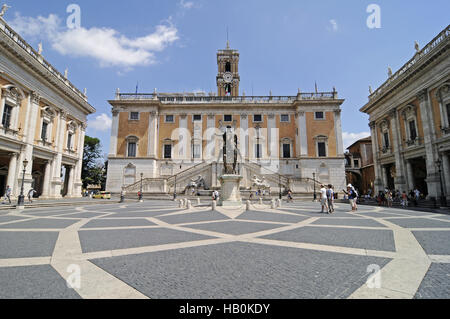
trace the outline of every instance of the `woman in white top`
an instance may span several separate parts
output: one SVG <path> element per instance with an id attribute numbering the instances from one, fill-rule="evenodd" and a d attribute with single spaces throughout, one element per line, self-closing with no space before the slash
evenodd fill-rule
<path id="1" fill-rule="evenodd" d="M 324 213 L 324 209 L 326 209 L 327 214 L 328 212 L 327 194 L 327 190 L 324 185 L 321 185 L 320 193 L 321 195 L 321 203 L 322 209 L 321 213 Z"/>

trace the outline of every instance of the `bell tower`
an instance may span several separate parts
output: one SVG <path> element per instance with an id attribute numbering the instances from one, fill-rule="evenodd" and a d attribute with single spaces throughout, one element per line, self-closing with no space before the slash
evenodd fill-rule
<path id="1" fill-rule="evenodd" d="M 238 51 L 230 49 L 229 41 L 227 41 L 227 48 L 224 50 L 219 50 L 217 54 L 218 71 L 217 80 L 218 96 L 223 97 L 228 96 L 235 97 L 239 96 L 239 86 L 240 82 L 239 69 L 239 58 L 240 56 Z"/>

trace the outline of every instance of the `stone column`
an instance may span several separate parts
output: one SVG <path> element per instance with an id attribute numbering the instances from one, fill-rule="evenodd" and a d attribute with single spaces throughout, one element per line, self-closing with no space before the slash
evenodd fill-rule
<path id="1" fill-rule="evenodd" d="M 74 180 L 74 184 L 73 197 L 82 197 L 82 182 L 81 178 L 82 168 L 84 149 L 84 142 L 86 131 L 87 126 L 86 123 L 82 123 L 79 127 L 78 153 L 78 155 L 77 153 L 78 159 L 77 163 L 75 167 Z"/>
<path id="2" fill-rule="evenodd" d="M 383 190 L 383 182 L 381 165 L 379 164 L 378 157 L 378 140 L 377 127 L 374 121 L 369 124 L 371 130 L 372 142 L 372 149 L 374 166 L 375 174 L 374 186 L 375 190 L 375 194 L 378 194 L 379 191 Z"/>
<path id="3" fill-rule="evenodd" d="M 70 198 L 71 197 L 73 196 L 74 184 L 74 176 L 75 170 L 74 166 L 70 166 L 69 171 L 69 176 L 67 189 L 67 193 L 66 197 Z"/>
<path id="4" fill-rule="evenodd" d="M 412 164 L 410 160 L 407 160 L 406 163 L 407 172 L 407 176 L 408 184 L 407 183 L 408 188 L 406 191 L 408 192 L 415 189 L 415 183 L 413 171 Z"/>
<path id="5" fill-rule="evenodd" d="M 178 149 L 177 154 L 174 154 L 175 159 L 186 160 L 190 160 L 190 156 L 191 142 L 189 134 L 187 134 L 188 132 L 187 115 L 185 114 L 181 114 L 179 120 L 179 134 L 181 139 L 178 144 Z"/>
<path id="6" fill-rule="evenodd" d="M 58 125 L 58 129 L 56 139 L 57 154 L 55 159 L 53 162 L 53 172 L 52 189 L 51 196 L 54 198 L 61 198 L 62 183 L 61 178 L 62 161 L 62 157 L 66 128 L 67 113 L 61 111 L 59 115 Z"/>
<path id="7" fill-rule="evenodd" d="M 148 143 L 148 156 L 152 158 L 156 158 L 157 154 L 157 118 L 158 114 L 155 112 L 151 112 L 149 116 L 149 122 Z"/>
<path id="8" fill-rule="evenodd" d="M 7 181 L 7 185 L 5 186 L 10 186 L 12 190 L 12 194 L 16 194 L 15 187 L 15 181 L 19 178 L 16 176 L 17 172 L 17 167 L 18 153 L 11 153 L 10 155 L 10 159 L 9 163 Z"/>
<path id="9" fill-rule="evenodd" d="M 305 112 L 301 111 L 302 112 L 298 112 L 298 142 L 299 140 L 297 151 L 299 157 L 304 157 L 308 156 L 308 143 L 306 125 L 306 119 Z"/>
<path id="10" fill-rule="evenodd" d="M 48 198 L 49 196 L 50 187 L 51 175 L 51 162 L 49 161 L 48 160 L 45 164 L 44 178 L 43 185 L 43 190 L 41 196 L 43 198 Z"/>
<path id="11" fill-rule="evenodd" d="M 401 192 L 406 191 L 406 184 L 405 175 L 404 164 L 401 152 L 402 145 L 400 139 L 400 133 L 398 121 L 398 117 L 397 110 L 395 109 L 390 112 L 391 124 L 392 131 L 393 149 L 395 157 L 396 175 L 394 182 L 395 184 L 395 189 Z"/>
<path id="12" fill-rule="evenodd" d="M 248 122 L 248 115 L 246 114 L 241 114 L 240 124 L 241 128 L 240 145 L 240 151 L 243 158 L 244 160 L 248 159 L 249 155 L 249 149 L 248 151 L 249 145 Z"/>
<path id="13" fill-rule="evenodd" d="M 445 195 L 448 197 L 450 197 L 450 171 L 449 154 L 447 153 L 443 153 L 442 156 L 442 166 L 443 168 L 442 175 L 443 173 L 442 178 L 444 185 Z"/>
<path id="14" fill-rule="evenodd" d="M 32 184 L 32 176 L 33 158 L 34 140 L 35 136 L 36 128 L 39 127 L 37 123 L 37 118 L 39 110 L 40 96 L 33 91 L 28 98 L 28 106 L 30 109 L 28 125 L 27 131 L 27 135 L 25 140 L 26 144 L 24 150 L 19 157 L 19 166 L 22 171 L 22 164 L 25 159 L 28 161 L 28 164 L 25 171 L 24 190 L 24 194 L 27 194 L 31 188 Z M 21 185 L 23 174 L 19 174 L 18 182 L 20 186 Z M 18 189 L 17 196 L 20 192 L 20 189 Z"/>
<path id="15" fill-rule="evenodd" d="M 382 190 L 384 190 L 384 188 L 388 187 L 387 174 L 388 173 L 386 169 L 386 166 L 382 166 L 382 179 L 383 185 Z"/>
<path id="16" fill-rule="evenodd" d="M 341 111 L 340 109 L 334 112 L 334 120 L 335 130 L 336 140 L 337 156 L 344 156 L 343 138 L 342 131 Z"/>
<path id="17" fill-rule="evenodd" d="M 269 114 L 268 117 L 267 126 L 268 136 L 267 141 L 268 139 L 268 149 L 270 153 L 269 159 L 273 160 L 278 160 L 280 157 L 280 141 L 279 130 L 276 126 L 276 116 L 273 114 Z M 276 169 L 277 163 L 276 165 L 275 163 L 275 171 Z"/>
<path id="18" fill-rule="evenodd" d="M 432 127 L 432 112 L 429 103 L 428 89 L 423 89 L 417 96 L 420 102 L 420 110 L 422 122 L 424 137 L 424 144 L 426 152 L 426 162 L 427 176 L 426 180 L 428 188 L 428 197 L 438 198 L 440 191 L 440 181 L 439 172 L 437 171 L 435 162 L 437 158 L 437 155 L 433 146 L 434 141 Z"/>
<path id="19" fill-rule="evenodd" d="M 109 157 L 115 157 L 117 154 L 117 143 L 119 124 L 119 116 L 120 112 L 118 110 L 114 109 L 112 112 L 112 120 L 111 135 L 110 144 Z"/>

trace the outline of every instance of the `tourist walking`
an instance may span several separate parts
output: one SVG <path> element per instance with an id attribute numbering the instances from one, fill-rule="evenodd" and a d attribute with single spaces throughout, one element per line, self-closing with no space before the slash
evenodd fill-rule
<path id="1" fill-rule="evenodd" d="M 386 193 L 387 207 L 392 207 L 393 201 L 393 195 L 391 191 L 389 191 Z"/>
<path id="2" fill-rule="evenodd" d="M 329 215 L 330 214 L 334 213 L 334 192 L 333 187 L 330 183 L 328 186 L 327 195 L 327 199 Z"/>
<path id="3" fill-rule="evenodd" d="M 11 186 L 7 186 L 6 188 L 5 197 L 4 199 L 9 201 L 9 204 L 11 204 L 11 199 L 10 199 L 12 191 L 13 190 L 9 187 Z"/>
<path id="4" fill-rule="evenodd" d="M 288 202 L 294 203 L 293 202 L 292 192 L 290 189 L 288 192 Z"/>
<path id="5" fill-rule="evenodd" d="M 416 189 L 414 191 L 415 202 L 415 206 L 418 206 L 418 203 L 420 199 L 420 195 L 421 195 L 419 190 L 418 190 L 416 186 Z"/>
<path id="6" fill-rule="evenodd" d="M 324 213 L 324 210 L 325 208 L 328 213 L 327 193 L 327 190 L 324 185 L 321 185 L 320 193 L 321 195 L 321 205 L 322 209 L 321 213 Z"/>
<path id="7" fill-rule="evenodd" d="M 407 208 L 408 206 L 408 196 L 404 190 L 402 194 L 401 204 L 403 208 Z"/>
<path id="8" fill-rule="evenodd" d="M 29 190 L 28 195 L 28 199 L 31 204 L 33 201 L 34 200 L 32 200 L 36 192 L 33 188 Z"/>
<path id="9" fill-rule="evenodd" d="M 356 193 L 353 188 L 351 184 L 350 183 L 347 187 L 347 191 L 345 190 L 342 191 L 348 196 L 348 198 L 353 212 L 357 210 L 356 199 Z"/>

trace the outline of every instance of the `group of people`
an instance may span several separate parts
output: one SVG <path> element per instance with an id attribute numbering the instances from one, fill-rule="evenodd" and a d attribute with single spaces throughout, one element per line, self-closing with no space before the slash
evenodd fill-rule
<path id="1" fill-rule="evenodd" d="M 415 190 L 410 190 L 407 194 L 404 190 L 401 194 L 399 190 L 394 191 L 390 190 L 386 187 L 384 191 L 380 191 L 377 197 L 377 201 L 379 206 L 383 206 L 392 207 L 394 201 L 399 201 L 402 207 L 403 208 L 407 208 L 410 202 L 413 202 L 414 206 L 418 206 L 418 203 L 422 195 L 416 186 Z"/>
<path id="2" fill-rule="evenodd" d="M 3 199 L 3 203 L 4 205 L 7 201 L 10 205 L 12 202 L 11 203 L 12 188 L 8 185 L 5 190 L 5 194 Z M 36 193 L 36 192 L 32 187 L 28 192 L 27 196 L 30 203 L 33 203 L 33 199 Z"/>
<path id="3" fill-rule="evenodd" d="M 325 185 L 321 185 L 320 193 L 321 195 L 321 203 L 322 209 L 321 213 L 325 213 L 325 209 L 328 214 L 333 214 L 335 210 L 334 209 L 334 201 L 335 195 L 332 184 L 329 184 L 326 189 Z"/>

